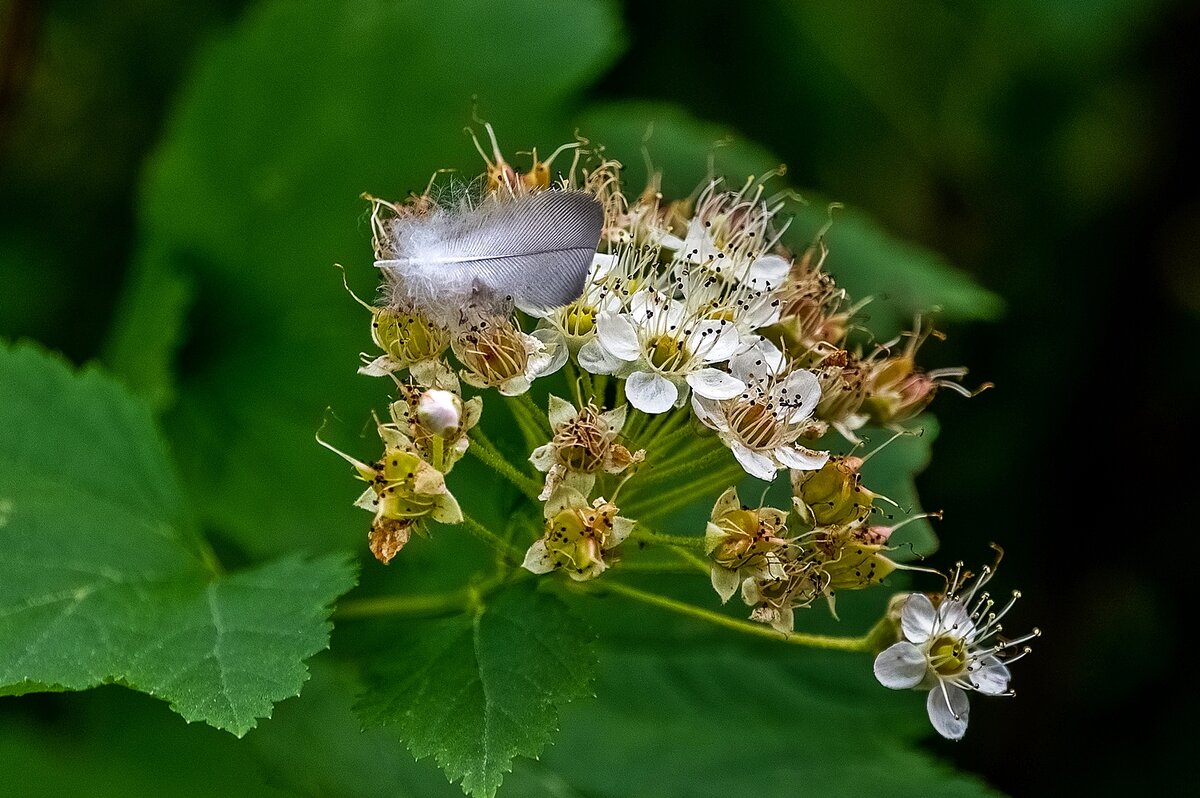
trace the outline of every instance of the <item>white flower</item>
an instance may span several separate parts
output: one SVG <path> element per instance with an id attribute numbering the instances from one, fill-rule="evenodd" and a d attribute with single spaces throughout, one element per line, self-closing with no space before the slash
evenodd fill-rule
<path id="1" fill-rule="evenodd" d="M 821 396 L 817 378 L 807 370 L 789 370 L 784 354 L 766 339 L 759 338 L 731 358 L 729 364 L 731 374 L 746 386 L 738 395 L 717 401 L 698 394 L 692 398 L 694 413 L 705 424 L 714 429 L 749 474 L 767 481 L 773 480 L 779 469 L 815 470 L 823 467 L 828 460 L 828 452 L 816 452 L 795 442 L 805 431 L 811 415 Z"/>
<path id="2" fill-rule="evenodd" d="M 686 402 L 689 388 L 705 398 L 720 399 L 733 397 L 745 388 L 744 383 L 713 365 L 728 359 L 737 350 L 739 339 L 735 326 L 727 320 L 702 316 L 686 305 L 653 288 L 645 288 L 636 292 L 630 301 L 628 312 L 603 311 L 596 319 L 597 339 L 604 356 L 598 363 L 581 360 L 581 366 L 594 373 L 612 373 L 626 377 L 626 397 L 635 408 L 650 414 L 663 413 Z"/>
<path id="3" fill-rule="evenodd" d="M 961 564 L 948 593 L 936 604 L 924 593 L 913 593 L 904 598 L 899 612 L 903 639 L 879 654 L 874 662 L 874 673 L 881 684 L 892 689 L 928 689 L 927 709 L 931 723 L 939 734 L 948 739 L 961 739 L 968 725 L 969 711 L 967 691 L 972 690 L 988 695 L 1011 695 L 1009 665 L 1029 652 L 1028 646 L 1015 655 L 1009 655 L 1009 650 L 1039 635 L 1039 629 L 1013 640 L 992 640 L 1001 629 L 999 622 L 1020 595 L 1017 591 L 1001 611 L 991 612 L 994 604 L 986 592 L 977 597 L 976 593 L 990 578 L 994 570 L 986 566 L 978 580 L 964 596 L 958 593 Z"/>
<path id="4" fill-rule="evenodd" d="M 632 250 L 623 248 L 616 254 L 595 253 L 585 288 L 579 299 L 569 305 L 551 310 L 542 317 L 532 335 L 544 343 L 554 356 L 546 372 L 551 374 L 563 365 L 570 355 L 574 355 L 582 362 L 597 362 L 605 356 L 596 341 L 595 326 L 596 317 L 603 311 L 620 309 L 622 304 L 614 289 L 614 283 L 620 283 L 622 258 L 628 259 Z"/>

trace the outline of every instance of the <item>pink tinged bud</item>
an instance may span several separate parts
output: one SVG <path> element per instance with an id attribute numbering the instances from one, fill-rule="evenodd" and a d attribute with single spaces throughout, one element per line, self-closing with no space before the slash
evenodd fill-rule
<path id="1" fill-rule="evenodd" d="M 880 525 L 869 526 L 864 539 L 871 544 L 881 545 L 887 542 L 895 528 L 895 527 Z"/>
<path id="2" fill-rule="evenodd" d="M 451 434 L 459 428 L 461 421 L 461 400 L 453 393 L 443 390 L 433 389 L 425 392 L 418 401 L 417 414 L 420 425 L 435 435 L 446 436 Z"/>

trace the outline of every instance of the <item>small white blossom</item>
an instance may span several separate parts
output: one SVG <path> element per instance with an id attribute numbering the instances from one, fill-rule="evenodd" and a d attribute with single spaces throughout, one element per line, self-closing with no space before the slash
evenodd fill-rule
<path id="1" fill-rule="evenodd" d="M 692 400 L 694 413 L 705 424 L 715 430 L 749 474 L 767 481 L 773 480 L 779 469 L 813 470 L 823 467 L 828 460 L 829 452 L 817 452 L 797 443 L 798 438 L 803 434 L 821 395 L 817 379 L 809 370 L 789 370 L 784 354 L 766 339 L 759 338 L 731 358 L 729 364 L 731 374 L 745 385 L 745 389 L 735 396 L 718 401 L 696 394 Z"/>
<path id="2" fill-rule="evenodd" d="M 659 414 L 681 405 L 687 400 L 689 388 L 704 397 L 715 399 L 732 398 L 746 387 L 743 382 L 713 365 L 728 359 L 737 350 L 739 339 L 735 326 L 725 319 L 705 317 L 683 303 L 653 288 L 645 288 L 634 293 L 627 312 L 602 312 L 597 319 L 597 340 L 606 358 L 600 363 L 580 362 L 585 368 L 596 373 L 615 373 L 626 378 L 626 397 L 634 407 L 646 413 Z"/>
<path id="3" fill-rule="evenodd" d="M 967 729 L 969 714 L 967 691 L 973 690 L 988 695 L 1011 695 L 1009 665 L 1029 652 L 1028 646 L 1013 656 L 1010 650 L 1039 635 L 1039 629 L 1011 641 L 996 637 L 1001 630 L 999 622 L 1020 595 L 1016 590 L 1000 612 L 991 612 L 994 604 L 987 593 L 975 595 L 990 579 L 995 570 L 985 566 L 980 577 L 966 594 L 959 593 L 960 564 L 949 591 L 936 603 L 924 593 L 909 594 L 900 604 L 900 622 L 903 639 L 877 655 L 873 671 L 881 684 L 892 689 L 928 689 L 927 709 L 931 723 L 939 734 L 948 739 L 961 739 Z"/>

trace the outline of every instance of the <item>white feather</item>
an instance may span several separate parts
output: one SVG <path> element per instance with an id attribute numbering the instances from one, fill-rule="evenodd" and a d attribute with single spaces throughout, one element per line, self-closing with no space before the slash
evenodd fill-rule
<path id="1" fill-rule="evenodd" d="M 438 209 L 425 214 L 397 217 L 390 222 L 389 235 L 393 258 L 375 262 L 392 278 L 396 298 L 408 300 L 431 314 L 443 316 L 456 312 L 467 299 L 513 304 L 536 315 L 571 302 L 581 296 L 588 269 L 599 242 L 603 220 L 603 206 L 593 197 L 582 192 L 546 191 L 510 198 L 488 200 L 478 207 L 460 210 Z"/>

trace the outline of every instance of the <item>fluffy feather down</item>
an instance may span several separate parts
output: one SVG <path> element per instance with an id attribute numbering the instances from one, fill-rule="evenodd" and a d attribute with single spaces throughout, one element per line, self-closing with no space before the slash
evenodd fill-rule
<path id="1" fill-rule="evenodd" d="M 437 209 L 425 214 L 397 217 L 391 221 L 389 232 L 393 258 L 374 263 L 391 276 L 397 297 L 408 300 L 431 314 L 442 316 L 457 311 L 469 300 L 512 304 L 537 316 L 579 298 L 602 231 L 603 207 L 593 196 L 577 191 L 547 191 L 510 198 L 492 199 L 475 208 L 456 210 Z"/>

